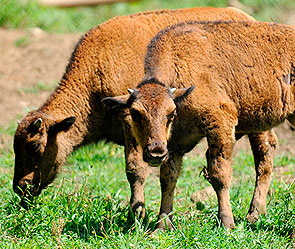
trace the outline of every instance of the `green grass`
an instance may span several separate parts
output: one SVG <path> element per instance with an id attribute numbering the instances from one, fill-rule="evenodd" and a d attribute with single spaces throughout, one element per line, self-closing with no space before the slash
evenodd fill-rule
<path id="1" fill-rule="evenodd" d="M 16 45 L 14 46 L 21 47 L 26 47 L 31 44 L 30 38 L 25 36 L 26 37 L 22 37 L 16 40 L 15 40 L 14 44 Z"/>
<path id="2" fill-rule="evenodd" d="M 43 91 L 51 91 L 57 86 L 57 82 L 52 82 L 51 84 L 47 84 L 41 81 L 39 81 L 34 85 L 30 87 L 22 88 L 17 89 L 19 92 L 24 93 L 38 94 Z"/>
<path id="3" fill-rule="evenodd" d="M 226 0 L 217 1 L 215 0 L 188 0 L 184 1 L 174 0 L 144 0 L 127 3 L 121 3 L 105 5 L 101 5 L 94 7 L 85 7 L 63 8 L 48 7 L 40 6 L 36 0 L 0 0 L 0 26 L 7 28 L 27 28 L 38 27 L 44 30 L 54 32 L 84 32 L 93 27 L 115 16 L 129 14 L 141 11 L 166 8 L 172 9 L 190 7 L 203 6 L 226 7 L 229 2 Z M 295 3 L 291 0 L 241 0 L 240 2 L 245 6 L 245 10 L 254 16 L 257 20 L 266 21 L 276 21 L 280 22 L 280 17 L 278 11 L 284 12 L 287 8 L 295 8 Z"/>
<path id="4" fill-rule="evenodd" d="M 268 199 L 268 216 L 262 216 L 255 225 L 249 224 L 245 219 L 254 186 L 254 173 L 252 156 L 242 152 L 235 158 L 233 165 L 234 173 L 231 191 L 232 206 L 237 228 L 231 232 L 219 226 L 217 215 L 217 204 L 215 196 L 202 202 L 202 208 L 190 200 L 190 195 L 210 185 L 198 174 L 205 163 L 204 158 L 185 157 L 183 170 L 177 185 L 177 193 L 175 198 L 174 221 L 175 231 L 159 232 L 154 232 L 155 225 L 159 208 L 160 188 L 158 179 L 153 175 L 148 178 L 145 189 L 148 218 L 144 223 L 137 221 L 133 223 L 128 221 L 129 204 L 129 185 L 125 177 L 123 151 L 122 147 L 111 144 L 100 143 L 96 145 L 85 146 L 72 154 L 63 170 L 53 185 L 49 186 L 33 204 L 29 211 L 19 208 L 17 204 L 19 200 L 12 190 L 12 181 L 14 158 L 12 150 L 3 152 L 0 158 L 0 194 L 1 198 L 0 211 L 0 248 L 51 248 L 59 246 L 63 248 L 292 248 L 292 240 L 290 236 L 295 226 L 295 186 L 275 179 L 271 183 L 272 194 Z M 295 174 L 295 169 L 290 168 L 290 174 Z M 288 165 L 286 158 L 283 164 Z"/>
<path id="5" fill-rule="evenodd" d="M 17 127 L 17 122 L 13 122 L 13 123 L 4 127 L 2 126 L 0 126 L 0 135 L 6 135 L 13 136 Z"/>

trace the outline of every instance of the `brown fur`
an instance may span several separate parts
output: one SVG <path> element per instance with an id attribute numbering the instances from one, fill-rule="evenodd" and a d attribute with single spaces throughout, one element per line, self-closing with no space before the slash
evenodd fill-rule
<path id="1" fill-rule="evenodd" d="M 288 119 L 291 123 L 294 119 L 295 97 L 294 65 L 295 61 L 295 28 L 291 26 L 253 22 L 249 23 L 219 22 L 204 23 L 192 22 L 176 25 L 161 32 L 150 42 L 147 54 L 145 66 L 145 79 L 150 82 L 145 88 L 139 87 L 135 89 L 137 97 L 132 101 L 138 105 L 131 104 L 130 109 L 140 109 L 142 116 L 140 126 L 133 122 L 137 126 L 136 139 L 161 144 L 164 152 L 166 143 L 170 153 L 168 161 L 163 160 L 161 167 L 161 176 L 162 198 L 160 217 L 165 217 L 171 213 L 173 204 L 173 193 L 181 165 L 183 155 L 194 147 L 203 137 L 207 138 L 209 148 L 206 153 L 207 165 L 203 171 L 204 175 L 212 185 L 217 195 L 219 206 L 218 214 L 223 224 L 227 227 L 235 227 L 230 203 L 229 192 L 231 180 L 231 165 L 232 149 L 236 139 L 248 134 L 254 156 L 256 171 L 256 184 L 248 215 L 249 221 L 255 221 L 260 213 L 266 213 L 266 199 L 273 165 L 272 160 L 274 151 L 277 144 L 277 138 L 271 128 Z M 173 95 L 168 101 L 171 88 L 180 88 L 193 86 L 196 88 L 182 103 L 176 110 L 178 114 L 173 124 L 171 138 L 167 141 L 169 131 L 164 132 L 160 124 L 162 119 L 162 126 L 167 126 L 169 111 L 178 105 L 172 101 Z M 161 135 L 150 138 L 150 130 L 157 130 Z M 149 117 L 152 112 L 158 112 L 158 116 Z M 143 111 L 141 103 L 150 108 Z M 153 84 L 153 80 L 158 82 L 163 84 Z M 160 227 L 164 227 L 163 223 L 159 223 Z M 148 144 L 142 144 L 143 149 Z M 153 94 L 156 90 L 158 95 Z"/>
<path id="2" fill-rule="evenodd" d="M 131 205 L 133 209 L 144 206 L 143 186 L 148 173 L 148 168 L 146 163 L 142 161 L 142 153 L 140 148 L 131 136 L 129 127 L 130 115 L 123 115 L 124 121 L 123 125 L 117 111 L 104 107 L 101 103 L 101 99 L 108 96 L 114 96 L 126 93 L 128 88 L 135 87 L 144 75 L 143 66 L 145 52 L 149 41 L 157 32 L 169 25 L 186 20 L 255 20 L 243 12 L 233 8 L 218 9 L 212 8 L 194 8 L 192 9 L 153 11 L 115 18 L 94 28 L 84 35 L 76 47 L 71 58 L 64 75 L 58 87 L 44 104 L 36 111 L 30 112 L 19 125 L 15 134 L 15 141 L 14 146 L 16 155 L 14 181 L 14 189 L 21 194 L 27 193 L 28 184 L 33 186 L 31 192 L 35 195 L 39 194 L 41 190 L 53 181 L 61 165 L 72 151 L 82 145 L 103 140 L 112 141 L 121 145 L 125 145 L 126 165 L 127 176 L 131 187 Z M 38 118 L 42 119 L 39 128 L 33 125 Z M 36 148 L 35 152 L 29 148 Z M 76 117 L 76 122 L 72 117 Z"/>

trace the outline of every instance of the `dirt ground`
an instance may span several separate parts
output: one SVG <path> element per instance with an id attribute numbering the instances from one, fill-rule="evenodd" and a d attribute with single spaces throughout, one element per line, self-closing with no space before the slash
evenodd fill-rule
<path id="1" fill-rule="evenodd" d="M 22 118 L 27 112 L 40 106 L 51 92 L 42 90 L 37 93 L 32 92 L 34 88 L 38 88 L 37 84 L 43 84 L 53 88 L 53 84 L 59 81 L 63 73 L 69 57 L 80 35 L 59 35 L 46 33 L 39 29 L 35 29 L 27 31 L 11 30 L 0 29 L 0 87 L 1 91 L 0 100 L 0 126 L 7 125 L 16 120 L 17 117 Z"/>
<path id="2" fill-rule="evenodd" d="M 38 29 L 34 29 L 26 31 L 20 30 L 10 30 L 0 29 L 0 127 L 7 127 L 18 120 L 21 120 L 26 114 L 30 110 L 38 108 L 46 99 L 54 88 L 55 84 L 60 80 L 72 51 L 81 34 L 50 34 Z M 294 132 L 290 130 L 289 124 L 285 123 L 275 129 L 279 138 L 280 144 L 277 151 L 277 155 L 283 153 L 290 154 L 295 156 L 295 147 Z M 10 147 L 12 144 L 12 136 L 0 135 L 0 149 L 4 147 Z M 247 139 L 242 138 L 235 147 L 235 151 L 239 151 L 243 149 L 249 150 L 249 145 Z M 203 142 L 194 153 L 203 153 L 206 146 Z"/>

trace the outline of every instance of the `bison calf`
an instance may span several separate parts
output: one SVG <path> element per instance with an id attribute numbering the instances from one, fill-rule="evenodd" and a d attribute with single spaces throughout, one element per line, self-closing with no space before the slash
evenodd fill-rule
<path id="1" fill-rule="evenodd" d="M 214 8 L 191 8 L 193 9 L 165 10 L 146 12 L 114 18 L 94 28 L 85 34 L 78 43 L 71 57 L 68 65 L 59 85 L 45 103 L 37 110 L 31 112 L 22 120 L 17 129 L 14 140 L 15 162 L 14 181 L 13 179 L 14 190 L 22 196 L 37 195 L 49 184 L 54 180 L 61 166 L 71 152 L 83 145 L 102 140 L 111 141 L 125 146 L 126 164 L 126 172 L 131 188 L 131 198 L 130 202 L 133 210 L 141 210 L 144 216 L 144 183 L 148 173 L 148 166 L 142 159 L 142 152 L 130 133 L 130 115 L 119 116 L 117 111 L 109 108 L 105 108 L 102 104 L 96 105 L 105 97 L 123 94 L 129 88 L 133 88 L 144 76 L 144 56 L 149 42 L 153 36 L 162 29 L 179 21 L 194 20 L 255 20 L 241 11 L 233 8 L 218 9 Z"/>
<path id="2" fill-rule="evenodd" d="M 207 165 L 203 171 L 206 178 L 212 185 L 217 195 L 219 207 L 218 216 L 226 227 L 231 228 L 235 226 L 230 203 L 229 191 L 231 180 L 231 170 L 232 151 L 235 141 L 243 136 L 248 135 L 254 155 L 256 171 L 256 184 L 248 215 L 250 221 L 255 221 L 260 213 L 266 213 L 266 200 L 272 169 L 272 158 L 277 142 L 276 136 L 271 129 L 287 119 L 294 124 L 295 64 L 295 27 L 270 23 L 246 22 L 189 22 L 176 25 L 160 32 L 149 45 L 145 61 L 145 80 L 134 89 L 129 90 L 129 95 L 105 99 L 105 104 L 130 109 L 133 133 L 137 141 L 148 155 L 144 159 L 151 164 L 162 164 L 160 174 L 162 194 L 160 217 L 165 217 L 171 213 L 173 204 L 173 194 L 184 154 L 192 149 L 203 137 L 207 137 L 208 149 L 206 153 Z M 164 223 L 160 222 L 158 227 L 163 227 Z M 195 86 L 193 92 L 191 86 Z"/>

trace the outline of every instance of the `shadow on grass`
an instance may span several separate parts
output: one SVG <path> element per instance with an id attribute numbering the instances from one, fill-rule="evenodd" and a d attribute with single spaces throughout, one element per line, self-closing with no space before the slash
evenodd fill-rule
<path id="1" fill-rule="evenodd" d="M 278 235 L 280 237 L 284 238 L 291 243 L 294 243 L 295 241 L 295 228 L 288 225 L 288 223 L 281 224 L 281 225 L 268 222 L 265 221 L 266 217 L 261 221 L 257 221 L 257 223 L 253 224 L 249 222 L 247 222 L 247 227 L 253 231 L 253 232 L 258 231 L 264 230 L 265 231 L 271 231 Z"/>
<path id="2" fill-rule="evenodd" d="M 277 190 L 276 196 L 272 197 L 271 204 L 268 208 L 268 212 L 267 216 L 262 215 L 257 222 L 253 224 L 249 223 L 247 224 L 252 231 L 263 230 L 267 231 L 271 231 L 282 237 L 286 238 L 288 240 L 292 243 L 292 241 L 295 242 L 295 197 L 294 195 L 295 191 L 295 187 L 294 183 L 282 189 Z"/>
<path id="3" fill-rule="evenodd" d="M 58 242 L 62 235 L 67 235 L 82 239 L 86 242 L 90 240 L 113 237 L 120 235 L 131 234 L 139 229 L 141 233 L 148 233 L 155 230 L 157 219 L 154 214 L 149 209 L 144 220 L 135 218 L 127 201 L 120 200 L 115 194 L 111 194 L 107 197 L 97 195 L 93 197 L 94 194 L 81 188 L 80 192 L 46 191 L 37 198 L 20 200 L 22 199 L 15 194 L 11 193 L 12 197 L 8 202 L 0 206 L 1 213 L 6 217 L 0 225 L 0 230 L 4 227 L 8 229 L 7 231 L 9 235 L 25 238 L 29 236 L 33 237 L 37 234 L 43 234 L 54 237 Z"/>
<path id="4" fill-rule="evenodd" d="M 107 238 L 115 236 L 119 234 L 130 234 L 134 232 L 139 226 L 144 232 L 148 233 L 155 230 L 157 220 L 148 221 L 152 218 L 152 213 L 148 209 L 145 219 L 138 219 L 134 216 L 129 204 L 122 206 L 118 207 L 116 201 L 105 198 L 99 201 L 104 203 L 104 207 L 99 210 L 101 214 L 93 215 L 84 215 L 84 218 L 80 216 L 81 217 L 74 218 L 66 223 L 63 229 L 63 234 L 75 234 L 81 239 L 87 242 L 90 238 Z"/>

